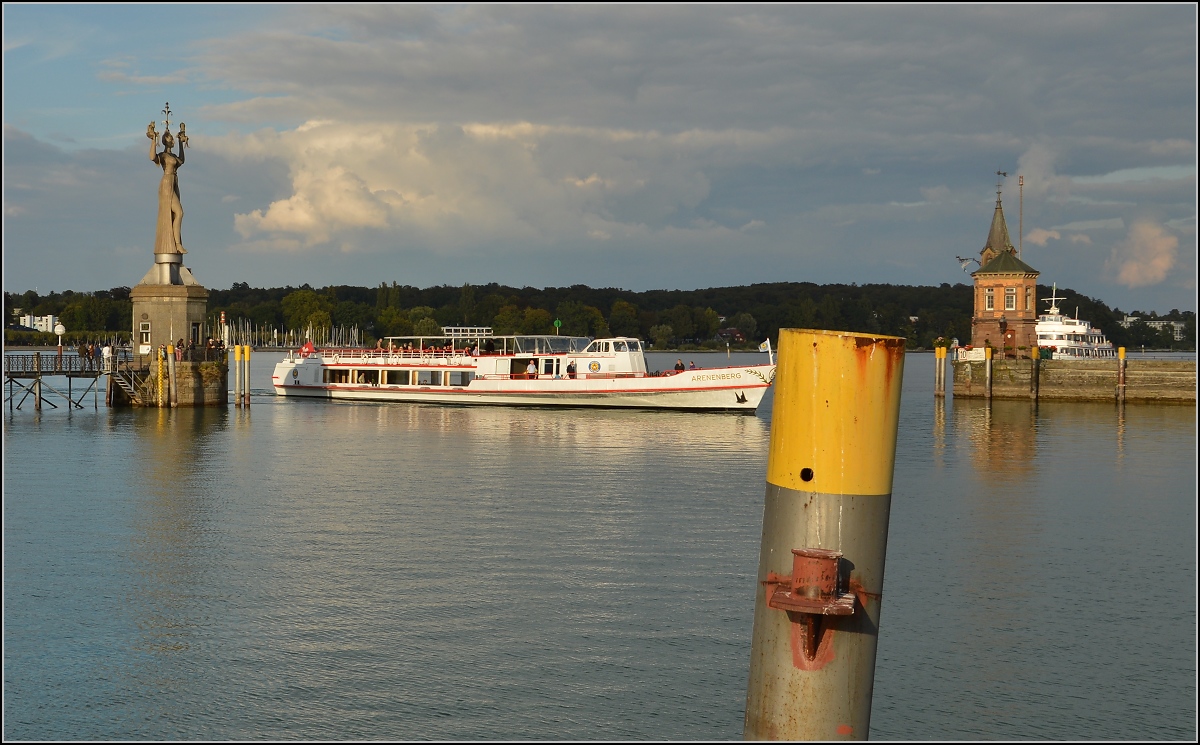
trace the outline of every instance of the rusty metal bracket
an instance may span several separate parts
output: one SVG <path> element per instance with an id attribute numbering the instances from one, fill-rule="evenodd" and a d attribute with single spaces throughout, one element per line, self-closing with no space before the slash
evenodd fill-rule
<path id="1" fill-rule="evenodd" d="M 840 551 L 821 549 L 793 549 L 793 574 L 788 577 L 769 572 L 765 581 L 768 606 L 780 610 L 805 614 L 846 616 L 855 612 L 855 595 L 842 587 L 839 566 L 842 555 Z"/>
<path id="2" fill-rule="evenodd" d="M 841 552 L 825 549 L 804 548 L 793 550 L 793 572 L 789 578 L 769 571 L 764 582 L 768 607 L 787 612 L 790 623 L 790 640 L 795 668 L 817 671 L 834 658 L 833 639 L 835 631 L 823 617 L 830 616 L 850 616 L 855 613 L 857 597 L 854 592 L 845 591 L 840 570 Z"/>

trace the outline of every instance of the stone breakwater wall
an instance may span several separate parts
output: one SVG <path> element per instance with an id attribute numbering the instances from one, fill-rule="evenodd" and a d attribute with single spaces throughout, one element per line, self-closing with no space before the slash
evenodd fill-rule
<path id="1" fill-rule="evenodd" d="M 179 407 L 214 406 L 226 406 L 229 401 L 228 366 L 217 362 L 185 362 L 176 362 L 176 377 L 178 385 L 177 403 Z M 158 377 L 156 368 L 152 367 L 151 374 L 142 380 L 139 389 L 139 396 L 146 406 L 157 406 Z M 113 406 L 129 406 L 133 405 L 125 391 L 110 381 L 109 393 Z M 164 379 L 163 396 L 169 400 L 169 386 Z"/>
<path id="2" fill-rule="evenodd" d="M 1036 366 L 1032 360 L 993 360 L 991 397 L 1001 399 L 1037 399 L 1063 401 L 1116 401 L 1118 397 L 1119 360 L 1042 360 Z M 1126 360 L 1125 401 L 1195 404 L 1197 391 L 1197 361 L 1153 360 L 1131 360 Z M 953 396 L 971 398 L 986 398 L 986 361 L 959 362 L 953 364 Z"/>

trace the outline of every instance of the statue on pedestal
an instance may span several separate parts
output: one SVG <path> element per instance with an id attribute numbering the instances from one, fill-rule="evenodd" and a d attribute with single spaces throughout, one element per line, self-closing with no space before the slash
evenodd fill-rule
<path id="1" fill-rule="evenodd" d="M 168 103 L 163 111 L 165 130 L 161 137 L 164 150 L 157 152 L 158 135 L 153 120 L 148 126 L 146 136 L 151 140 L 150 159 L 164 170 L 158 193 L 158 212 L 154 254 L 186 254 L 181 239 L 181 224 L 183 215 L 178 184 L 177 171 L 185 162 L 185 150 L 188 145 L 185 123 L 179 124 L 179 155 L 175 155 L 173 151 L 175 140 L 169 129 L 171 112 Z"/>

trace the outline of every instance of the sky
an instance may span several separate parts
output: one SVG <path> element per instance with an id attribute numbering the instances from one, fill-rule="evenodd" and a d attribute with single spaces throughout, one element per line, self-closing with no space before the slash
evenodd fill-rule
<path id="1" fill-rule="evenodd" d="M 402 284 L 618 287 L 627 290 L 690 289 L 773 282 L 933 284 L 971 282 L 956 256 L 977 258 L 987 238 L 999 187 L 1011 236 L 1044 285 L 1068 287 L 1126 310 L 1196 310 L 1197 14 L 1195 5 L 27 5 L 3 5 L 3 283 L 5 291 L 92 291 L 136 284 L 152 265 L 159 167 L 149 160 L 148 122 L 186 123 L 190 145 L 179 173 L 186 266 L 208 288 Z"/>

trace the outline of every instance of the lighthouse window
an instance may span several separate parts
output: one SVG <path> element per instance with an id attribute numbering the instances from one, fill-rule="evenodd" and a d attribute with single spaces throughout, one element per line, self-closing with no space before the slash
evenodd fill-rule
<path id="1" fill-rule="evenodd" d="M 1016 288 L 1010 288 L 1005 289 L 1005 310 L 1016 310 Z"/>
<path id="2" fill-rule="evenodd" d="M 985 291 L 985 310 L 995 310 L 994 289 L 988 287 Z"/>

